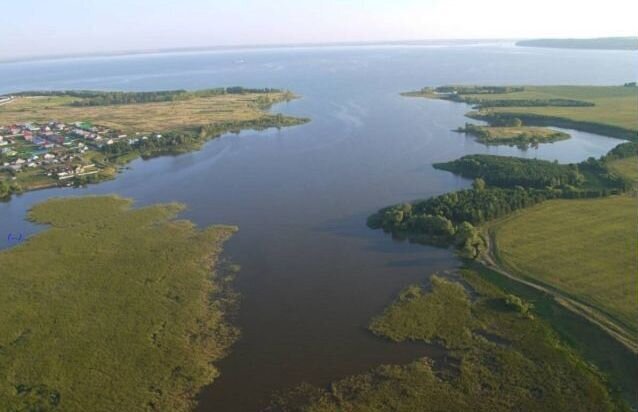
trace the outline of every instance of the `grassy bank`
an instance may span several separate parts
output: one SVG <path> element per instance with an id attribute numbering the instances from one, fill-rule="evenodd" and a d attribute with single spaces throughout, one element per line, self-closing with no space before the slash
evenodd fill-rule
<path id="1" fill-rule="evenodd" d="M 611 411 L 628 409 L 615 395 L 608 392 L 603 377 L 560 341 L 545 322 L 537 319 L 529 303 L 487 282 L 474 270 L 463 270 L 461 274 L 464 284 L 471 290 L 471 294 L 459 283 L 433 277 L 430 290 L 416 285 L 409 288 L 380 316 L 373 321 L 371 327 L 376 334 L 398 341 L 438 341 L 448 349 L 448 356 L 437 363 L 423 358 L 408 365 L 385 365 L 365 374 L 347 378 L 332 384 L 327 391 L 305 385 L 274 400 L 274 410 L 343 411 L 439 411 L 458 410 L 491 411 L 531 410 L 538 411 Z"/>
<path id="2" fill-rule="evenodd" d="M 520 120 L 525 126 L 550 126 L 565 127 L 622 138 L 634 140 L 638 139 L 638 87 L 632 86 L 520 86 L 500 87 L 478 86 L 445 86 L 436 89 L 426 88 L 421 91 L 408 93 L 408 96 L 435 98 L 467 103 L 476 107 L 477 111 L 470 113 L 470 117 L 484 120 L 493 125 L 500 125 L 511 121 Z"/>
<path id="3" fill-rule="evenodd" d="M 51 200 L 35 206 L 29 213 L 30 220 L 51 226 L 45 231 L 0 254 L 0 405 L 10 411 L 107 411 L 187 411 L 193 406 L 193 398 L 201 387 L 211 382 L 219 373 L 212 363 L 222 357 L 237 334 L 225 321 L 225 310 L 232 301 L 227 291 L 227 279 L 217 271 L 222 244 L 236 230 L 231 227 L 196 228 L 188 221 L 173 219 L 182 206 L 171 204 L 132 209 L 130 201 L 115 197 L 86 197 Z"/>
<path id="4" fill-rule="evenodd" d="M 636 241 L 636 199 L 632 196 L 615 196 L 603 199 L 565 200 L 550 201 L 507 218 L 492 225 L 491 229 L 494 233 L 496 257 L 504 268 L 522 278 L 538 282 L 556 289 L 604 314 L 627 330 L 635 341 L 638 334 L 638 308 L 636 304 L 636 276 L 637 270 L 635 256 L 638 245 Z"/>

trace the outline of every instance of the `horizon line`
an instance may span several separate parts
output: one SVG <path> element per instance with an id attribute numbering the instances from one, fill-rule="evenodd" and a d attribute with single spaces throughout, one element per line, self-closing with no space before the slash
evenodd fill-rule
<path id="1" fill-rule="evenodd" d="M 400 45 L 411 45 L 415 46 L 440 43 L 463 43 L 472 42 L 483 43 L 497 41 L 520 41 L 528 38 L 450 38 L 448 39 L 421 39 L 387 40 L 346 41 L 324 42 L 275 43 L 267 43 L 227 45 L 194 46 L 156 48 L 133 49 L 106 51 L 67 53 L 0 58 L 0 64 L 50 60 L 56 60 L 97 57 L 111 57 L 169 53 L 178 53 L 199 52 L 223 50 L 264 49 L 272 48 L 276 49 L 305 47 L 312 48 L 348 46 Z"/>

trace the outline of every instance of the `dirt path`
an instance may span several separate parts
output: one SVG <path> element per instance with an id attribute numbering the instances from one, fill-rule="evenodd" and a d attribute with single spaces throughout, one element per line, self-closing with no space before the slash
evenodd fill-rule
<path id="1" fill-rule="evenodd" d="M 516 276 L 502 268 L 498 263 L 496 256 L 494 235 L 492 231 L 488 231 L 488 236 L 486 236 L 487 248 L 487 252 L 478 261 L 488 268 L 510 279 L 552 296 L 555 301 L 576 314 L 583 317 L 601 328 L 611 336 L 634 353 L 638 353 L 638 343 L 621 327 L 615 323 L 588 306 L 554 290 Z"/>

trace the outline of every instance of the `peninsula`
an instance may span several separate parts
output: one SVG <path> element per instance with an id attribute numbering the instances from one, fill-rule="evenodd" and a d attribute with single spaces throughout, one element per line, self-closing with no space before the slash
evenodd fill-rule
<path id="1" fill-rule="evenodd" d="M 42 91 L 16 93 L 5 97 L 0 107 L 0 198 L 7 198 L 13 193 L 48 187 L 78 185 L 109 179 L 116 175 L 120 167 L 138 157 L 146 158 L 166 154 L 175 154 L 199 149 L 205 142 L 222 134 L 247 129 L 260 129 L 291 126 L 306 123 L 308 119 L 296 118 L 267 112 L 272 105 L 297 98 L 292 92 L 273 89 L 246 89 L 238 87 L 194 91 L 178 90 L 150 92 Z"/>
<path id="2" fill-rule="evenodd" d="M 422 88 L 420 91 L 404 93 L 403 96 L 441 99 L 470 105 L 475 109 L 466 115 L 471 118 L 487 122 L 489 126 L 469 131 L 485 142 L 497 144 L 498 140 L 485 138 L 484 134 L 491 136 L 516 136 L 516 143 L 536 143 L 555 140 L 555 131 L 541 132 L 537 127 L 555 126 L 569 128 L 629 140 L 638 140 L 638 88 L 635 83 L 631 82 L 618 86 L 464 86 L 458 85 Z M 506 138 L 502 143 L 509 143 Z"/>

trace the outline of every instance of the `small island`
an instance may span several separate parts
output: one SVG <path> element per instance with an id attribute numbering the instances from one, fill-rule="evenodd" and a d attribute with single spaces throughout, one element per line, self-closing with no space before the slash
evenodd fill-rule
<path id="1" fill-rule="evenodd" d="M 535 146 L 542 143 L 549 143 L 562 140 L 569 139 L 570 135 L 564 132 L 554 130 L 547 128 L 522 126 L 520 119 L 512 119 L 512 126 L 483 126 L 470 123 L 466 123 L 464 127 L 457 129 L 458 132 L 467 134 L 476 137 L 476 141 L 488 145 L 499 145 L 504 144 L 515 145 L 520 147 Z"/>
<path id="2" fill-rule="evenodd" d="M 127 411 L 150 410 L 185 412 L 192 410 L 198 390 L 220 374 L 213 363 L 222 358 L 237 335 L 237 330 L 227 322 L 227 315 L 235 304 L 234 293 L 229 288 L 234 268 L 220 261 L 223 243 L 238 229 L 230 226 L 195 227 L 190 221 L 174 219 L 183 205 L 167 204 L 132 209 L 132 201 L 117 197 L 88 197 L 53 199 L 32 207 L 27 216 L 30 220 L 50 227 L 10 249 L 0 252 L 0 403 L 6 411 Z"/>
<path id="3" fill-rule="evenodd" d="M 25 191 L 58 186 L 76 186 L 113 178 L 125 164 L 139 157 L 147 158 L 168 154 L 176 154 L 197 150 L 207 141 L 225 133 L 251 129 L 260 130 L 273 127 L 286 127 L 306 123 L 308 119 L 291 117 L 267 112 L 274 104 L 295 99 L 295 95 L 288 91 L 273 89 L 247 89 L 239 87 L 229 87 L 194 91 L 179 90 L 148 92 L 50 91 L 23 92 L 4 97 L 0 102 L 0 199 Z"/>

